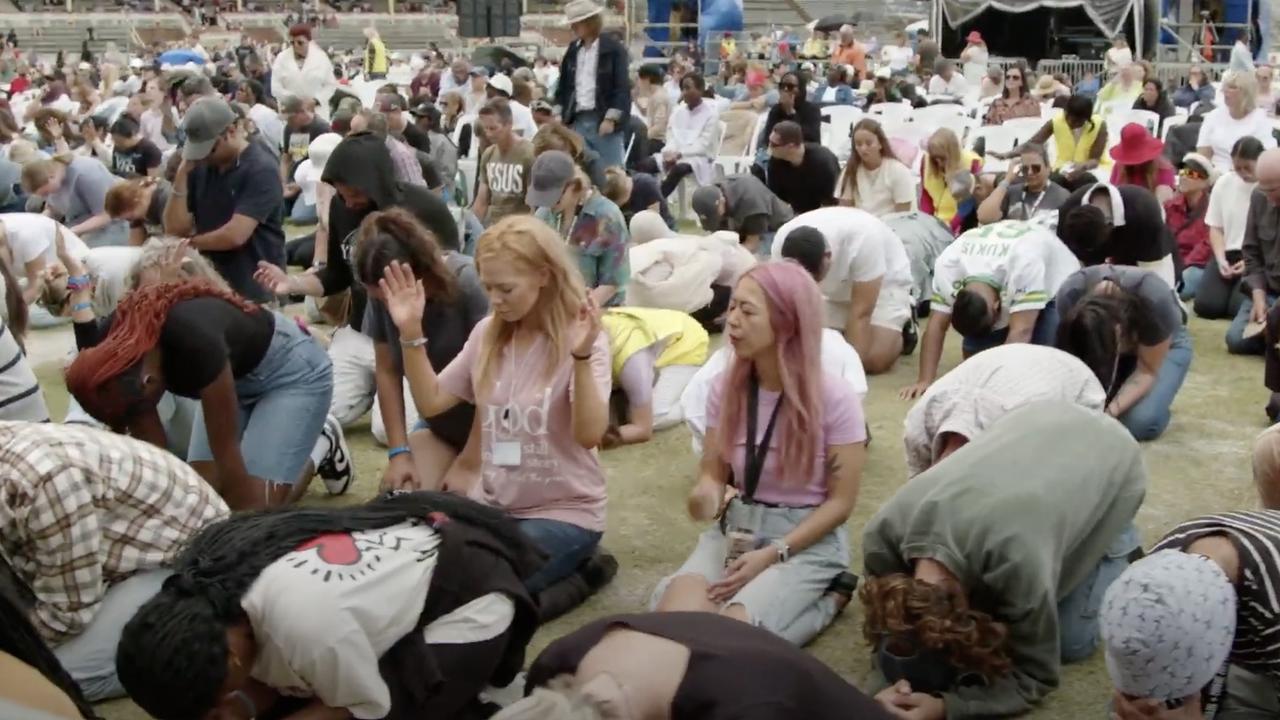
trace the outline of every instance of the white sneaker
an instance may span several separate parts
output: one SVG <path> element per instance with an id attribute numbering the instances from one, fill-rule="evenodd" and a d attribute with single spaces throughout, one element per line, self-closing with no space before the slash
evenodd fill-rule
<path id="1" fill-rule="evenodd" d="M 354 464 L 340 424 L 333 416 L 328 416 L 321 434 L 331 442 L 329 452 L 317 468 L 317 473 L 323 481 L 327 490 L 330 495 L 341 495 L 347 492 L 354 481 L 356 474 Z"/>

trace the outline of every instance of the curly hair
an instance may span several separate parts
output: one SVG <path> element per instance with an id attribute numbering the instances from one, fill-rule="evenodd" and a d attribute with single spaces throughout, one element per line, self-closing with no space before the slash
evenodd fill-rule
<path id="1" fill-rule="evenodd" d="M 454 273 L 447 267 L 439 239 L 407 210 L 396 208 L 370 214 L 361 222 L 352 260 L 352 271 L 358 281 L 368 286 L 375 286 L 391 263 L 396 261 L 408 264 L 416 278 L 422 282 L 430 300 L 452 300 L 458 291 Z"/>
<path id="2" fill-rule="evenodd" d="M 868 579 L 858 592 L 865 611 L 863 636 L 873 647 L 886 637 L 910 633 L 925 647 L 947 653 L 951 662 L 963 671 L 979 673 L 988 679 L 1007 674 L 1012 668 L 1006 645 L 1008 628 L 987 614 L 971 609 L 963 593 L 900 574 Z"/>

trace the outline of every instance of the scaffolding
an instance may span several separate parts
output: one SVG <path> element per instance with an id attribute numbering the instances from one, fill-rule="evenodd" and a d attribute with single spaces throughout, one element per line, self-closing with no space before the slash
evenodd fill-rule
<path id="1" fill-rule="evenodd" d="M 1258 52 L 1261 39 L 1254 25 L 1255 0 L 1246 0 L 1242 3 L 1245 11 L 1244 22 L 1213 22 L 1204 0 L 1176 0 L 1160 18 L 1155 60 L 1163 62 L 1226 62 L 1236 39 L 1244 39 L 1252 52 Z"/>

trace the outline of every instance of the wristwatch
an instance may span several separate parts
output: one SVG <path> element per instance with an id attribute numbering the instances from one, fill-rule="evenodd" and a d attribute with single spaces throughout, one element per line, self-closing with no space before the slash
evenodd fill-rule
<path id="1" fill-rule="evenodd" d="M 779 562 L 784 563 L 789 560 L 790 550 L 789 544 L 782 539 L 774 539 L 768 544 L 776 550 Z"/>

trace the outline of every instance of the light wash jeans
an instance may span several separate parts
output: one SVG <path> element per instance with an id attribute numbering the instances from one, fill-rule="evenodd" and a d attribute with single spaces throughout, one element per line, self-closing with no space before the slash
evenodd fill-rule
<path id="1" fill-rule="evenodd" d="M 268 350 L 255 369 L 234 381 L 239 404 L 238 426 L 241 450 L 248 474 L 269 483 L 291 485 L 297 482 L 310 457 L 325 423 L 333 392 L 333 376 L 331 363 L 323 348 L 290 318 L 276 312 L 274 334 Z M 203 413 L 198 413 L 193 424 L 188 462 L 210 461 L 215 458 L 210 447 Z"/>
<path id="2" fill-rule="evenodd" d="M 307 204 L 299 197 L 293 205 L 288 218 L 290 222 L 300 225 L 306 225 L 316 223 L 318 219 L 317 206 L 314 204 Z"/>
<path id="3" fill-rule="evenodd" d="M 1247 339 L 1242 336 L 1249 321 L 1253 306 L 1252 294 L 1246 291 L 1244 300 L 1241 304 L 1226 333 L 1225 340 L 1228 352 L 1232 354 L 1240 354 L 1263 355 L 1265 342 L 1265 333 L 1260 333 Z M 1268 309 L 1277 302 L 1277 294 L 1267 293 L 1266 298 Z"/>
<path id="4" fill-rule="evenodd" d="M 95 615 L 82 633 L 54 648 L 54 654 L 83 691 L 88 701 L 95 702 L 126 695 L 116 672 L 116 652 L 123 628 L 141 606 L 158 593 L 165 579 L 172 574 L 169 570 L 157 569 L 137 573 L 108 589 Z"/>
<path id="5" fill-rule="evenodd" d="M 1171 347 L 1156 375 L 1155 382 L 1146 395 L 1118 418 L 1138 441 L 1149 441 L 1158 438 L 1168 426 L 1171 419 L 1171 406 L 1188 373 L 1193 355 L 1192 341 L 1185 327 L 1180 327 L 1172 339 Z M 1123 378 L 1116 381 L 1123 382 Z"/>
<path id="6" fill-rule="evenodd" d="M 1065 663 L 1079 662 L 1088 658 L 1100 644 L 1099 623 L 1098 617 L 1106 590 L 1123 572 L 1129 565 L 1129 555 L 1141 545 L 1140 535 L 1132 522 L 1112 543 L 1089 576 L 1058 602 L 1058 610 L 1061 660 Z"/>
<path id="7" fill-rule="evenodd" d="M 605 168 L 612 167 L 622 167 L 624 162 L 624 148 L 622 127 L 619 125 L 611 134 L 603 136 L 598 133 L 599 126 L 604 117 L 604 113 L 600 111 L 578 112 L 573 119 L 572 129 L 582 136 L 587 145 L 597 152 Z M 618 123 L 626 123 L 625 118 Z"/>
<path id="8" fill-rule="evenodd" d="M 1205 272 L 1205 267 L 1189 266 L 1183 269 L 1182 276 L 1182 288 L 1179 294 L 1179 298 L 1184 301 L 1189 301 L 1194 300 Z"/>

